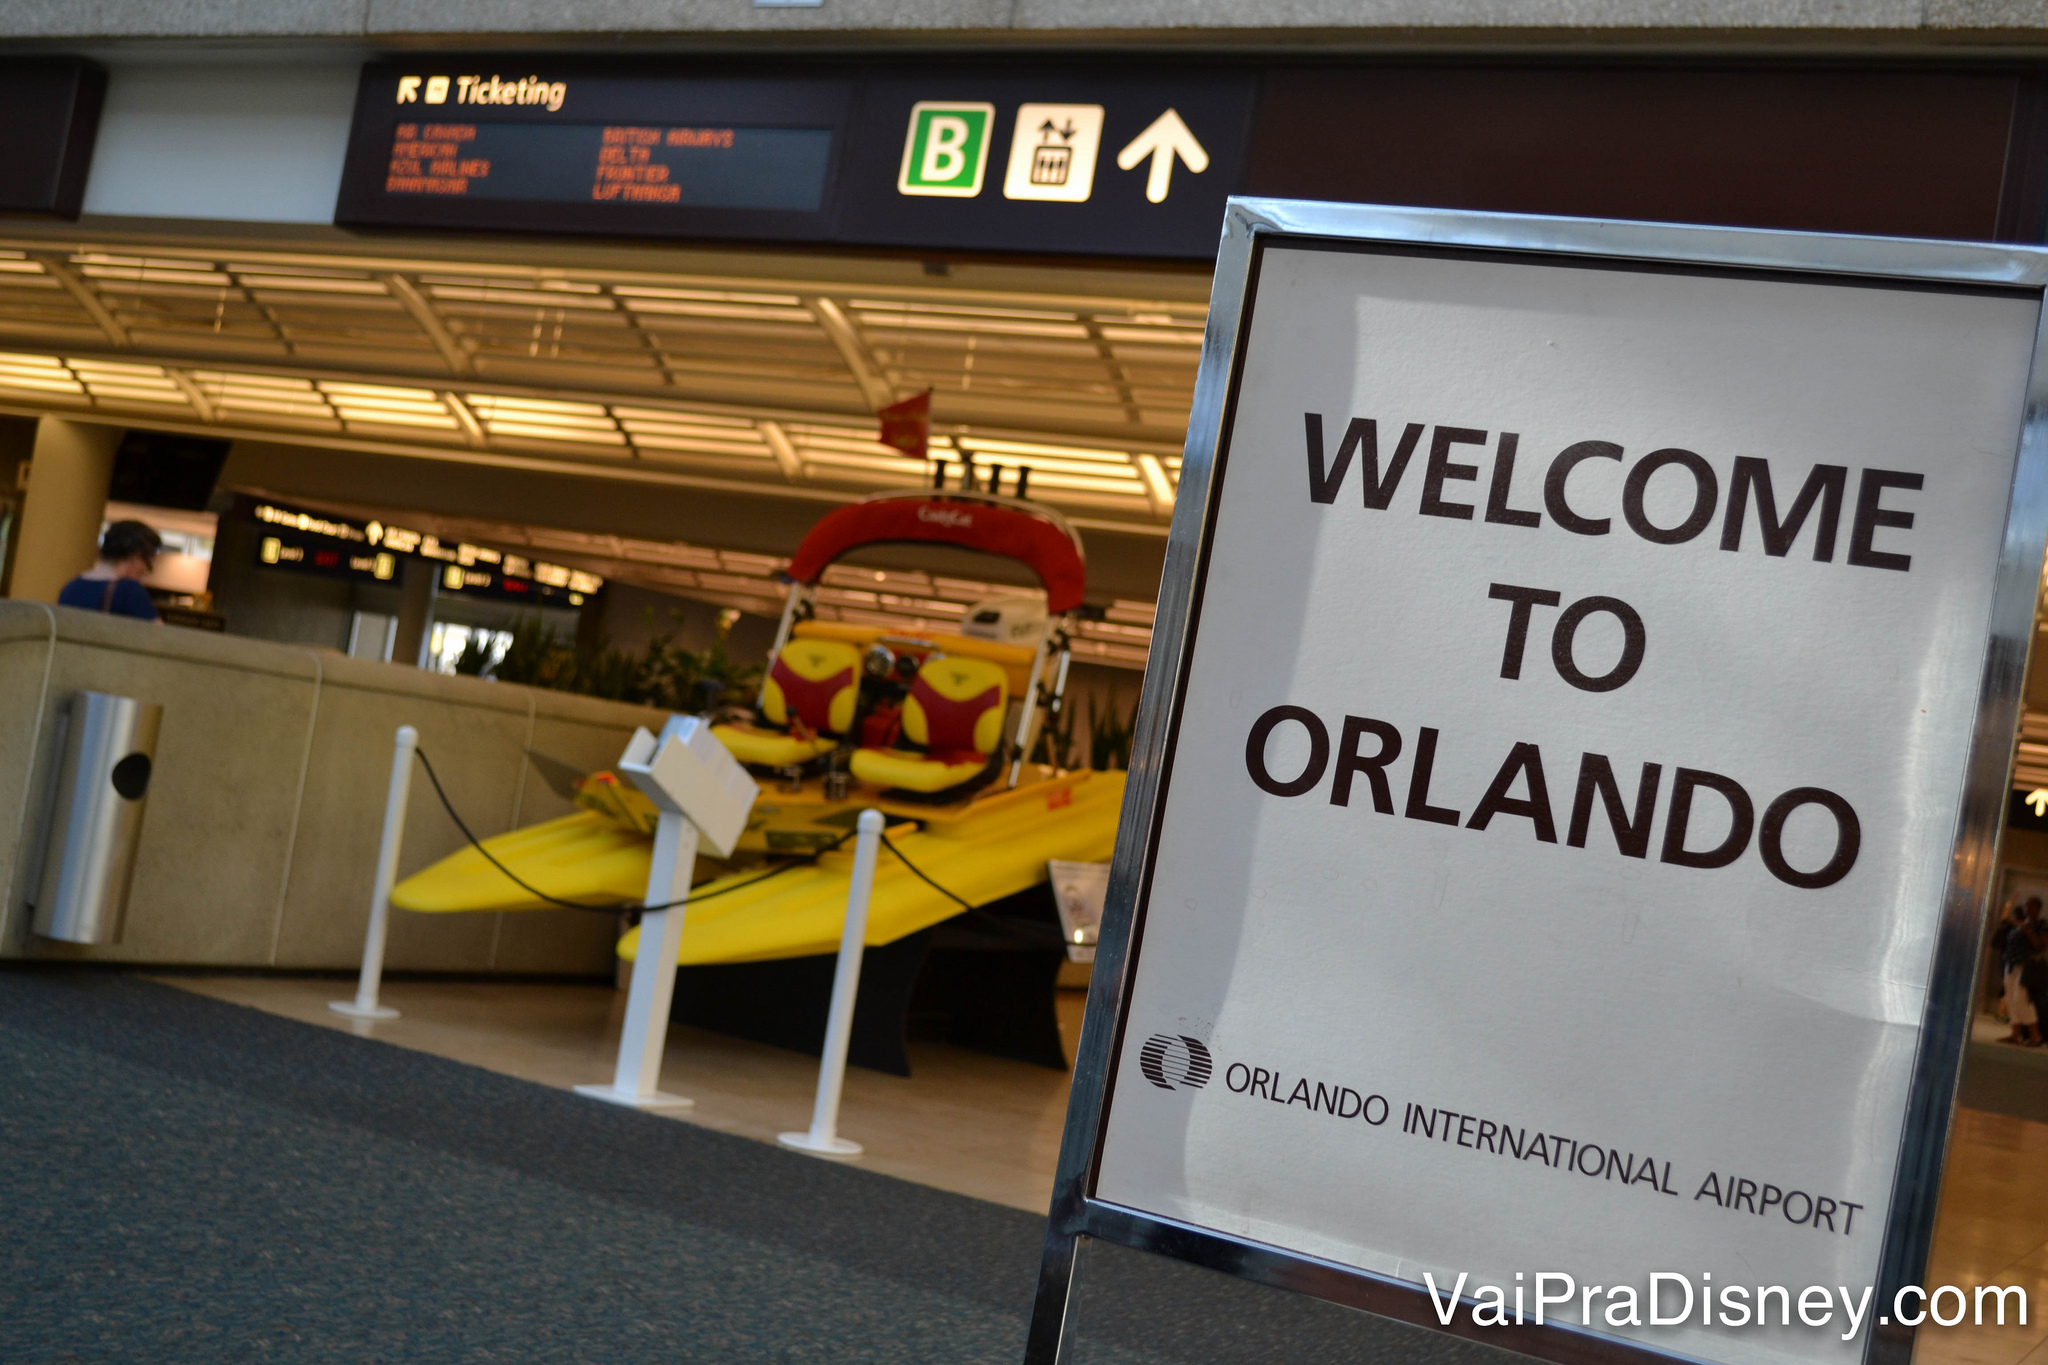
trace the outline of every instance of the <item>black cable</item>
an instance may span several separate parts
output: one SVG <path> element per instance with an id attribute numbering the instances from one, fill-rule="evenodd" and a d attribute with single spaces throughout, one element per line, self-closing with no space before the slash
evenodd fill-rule
<path id="1" fill-rule="evenodd" d="M 823 854 L 837 849 L 854 832 L 848 831 L 830 844 L 804 857 L 783 864 L 761 875 L 740 883 L 696 896 L 650 906 L 639 902 L 616 902 L 592 904 L 564 900 L 541 891 L 514 873 L 488 851 L 456 811 L 440 782 L 432 764 L 422 750 L 416 747 L 414 753 L 424 768 L 445 811 L 472 847 L 494 867 L 523 890 L 549 904 L 566 909 L 612 914 L 654 912 L 709 899 L 752 886 L 795 868 L 813 863 Z"/>
<path id="2" fill-rule="evenodd" d="M 973 911 L 978 908 L 936 882 L 919 868 L 895 846 L 884 832 L 880 837 L 881 844 L 901 862 L 905 867 L 926 884 L 961 906 L 967 911 Z"/>
<path id="3" fill-rule="evenodd" d="M 615 902 L 596 905 L 565 900 L 545 893 L 519 877 L 489 852 L 456 811 L 425 752 L 416 746 L 413 752 L 425 770 L 443 808 L 471 846 L 495 868 L 524 891 L 549 904 L 562 908 L 602 913 L 653 912 L 699 902 L 750 887 L 796 868 L 815 863 L 823 854 L 836 850 L 855 832 L 849 829 L 828 845 L 746 881 L 699 895 L 654 905 L 632 902 Z M 883 833 L 879 840 L 914 876 L 970 913 L 979 908 L 935 881 L 913 862 Z"/>
<path id="4" fill-rule="evenodd" d="M 456 811 L 446 794 L 432 764 L 422 749 L 415 747 L 414 754 L 424 768 L 445 811 L 472 847 L 494 867 L 522 889 L 542 900 L 558 907 L 588 911 L 614 912 L 625 907 L 613 905 L 593 905 L 564 900 L 540 891 L 515 874 L 487 850 Z"/>
<path id="5" fill-rule="evenodd" d="M 691 905 L 758 884 L 795 868 L 812 865 L 825 853 L 835 850 L 853 834 L 849 830 L 832 843 L 805 856 L 782 864 L 766 873 L 743 882 L 699 895 L 693 894 L 682 900 L 650 906 L 636 905 L 627 908 L 644 912 L 669 909 L 681 905 Z"/>
<path id="6" fill-rule="evenodd" d="M 1065 945 L 1064 936 L 1054 927 L 1034 922 L 1019 923 L 979 906 L 972 904 L 935 881 L 913 862 L 883 833 L 881 842 L 910 872 L 926 884 L 963 908 L 963 917 L 971 917 L 974 923 L 1012 942 L 1035 948 Z M 1045 941 L 1048 931 L 1052 936 L 1052 943 Z"/>

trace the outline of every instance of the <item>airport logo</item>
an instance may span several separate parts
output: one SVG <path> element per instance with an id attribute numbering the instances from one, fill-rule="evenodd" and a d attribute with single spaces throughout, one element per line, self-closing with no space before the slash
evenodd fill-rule
<path id="1" fill-rule="evenodd" d="M 1213 1058 L 1206 1046 L 1193 1037 L 1158 1034 L 1148 1039 L 1139 1052 L 1139 1068 L 1150 1083 L 1162 1089 L 1196 1089 L 1205 1086 L 1213 1073 Z"/>
<path id="2" fill-rule="evenodd" d="M 1323 1114 L 1342 1119 L 1360 1118 L 1375 1128 L 1387 1122 L 1392 1107 L 1384 1095 L 1364 1093 L 1342 1083 L 1315 1080 L 1233 1060 L 1223 1070 L 1224 1087 L 1233 1095 L 1266 1102 L 1290 1110 L 1298 1105 L 1311 1114 Z M 1138 1069 L 1152 1086 L 1170 1091 L 1202 1089 L 1212 1079 L 1218 1063 L 1207 1045 L 1191 1036 L 1160 1033 L 1147 1038 L 1138 1053 Z"/>
<path id="3" fill-rule="evenodd" d="M 898 182 L 899 192 L 906 195 L 972 198 L 981 193 L 995 109 L 991 103 L 922 101 L 912 107 Z"/>

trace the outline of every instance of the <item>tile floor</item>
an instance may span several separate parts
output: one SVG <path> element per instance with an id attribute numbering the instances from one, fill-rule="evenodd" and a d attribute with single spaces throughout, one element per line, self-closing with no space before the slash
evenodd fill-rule
<path id="1" fill-rule="evenodd" d="M 1047 1208 L 1067 1089 L 1067 1074 L 934 1044 L 912 1044 L 913 1078 L 890 1077 L 856 1068 L 847 1074 L 839 1131 L 868 1147 L 861 1164 L 877 1171 L 1034 1212 Z M 327 1001 L 352 996 L 352 980 L 175 974 L 167 984 L 325 1027 L 347 1030 L 559 1088 L 610 1078 L 625 995 L 599 986 L 395 981 L 385 985 L 384 1000 L 404 1014 L 391 1022 L 352 1021 L 327 1010 Z M 1923 1329 L 1914 1355 L 1917 1365 L 2048 1365 L 2048 1125 L 1972 1110 L 1961 1110 L 1945 1180 L 1928 1284 L 2023 1284 L 2030 1299 L 2029 1325 Z M 694 1029 L 672 1032 L 661 1088 L 693 1097 L 697 1104 L 674 1117 L 769 1142 L 781 1131 L 808 1127 L 816 1060 Z M 1070 1053 L 1078 1034 L 1084 995 L 1063 990 L 1060 1022 Z M 1988 1042 L 2003 1030 L 1980 1021 L 1978 1040 Z"/>

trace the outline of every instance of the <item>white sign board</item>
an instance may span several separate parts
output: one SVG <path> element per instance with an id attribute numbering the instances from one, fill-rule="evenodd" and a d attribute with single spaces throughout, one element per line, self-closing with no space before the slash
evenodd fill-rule
<path id="1" fill-rule="evenodd" d="M 1724 1288 L 1876 1285 L 1973 754 L 2040 308 L 2040 293 L 1853 277 L 1281 239 L 1264 246 L 1250 268 L 1170 722 L 1163 724 L 1148 885 L 1139 890 L 1090 1199 L 1276 1250 L 1450 1292 L 1499 1285 L 1509 1323 L 1549 1272 L 1547 1318 L 1700 1360 L 1745 1362 L 1861 1360 L 1882 1307 L 1833 1308 L 1833 1327 L 1738 1325 Z"/>

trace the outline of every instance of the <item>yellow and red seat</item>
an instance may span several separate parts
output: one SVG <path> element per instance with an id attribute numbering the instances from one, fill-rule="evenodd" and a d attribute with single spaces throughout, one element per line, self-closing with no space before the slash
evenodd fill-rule
<path id="1" fill-rule="evenodd" d="M 777 657 L 764 684 L 760 701 L 761 713 L 775 728 L 747 725 L 714 725 L 713 733 L 741 763 L 780 769 L 803 764 L 837 748 L 838 738 L 852 727 L 858 702 L 861 656 L 855 645 L 839 640 L 798 638 L 786 645 Z"/>
<path id="2" fill-rule="evenodd" d="M 902 735 L 923 750 L 862 748 L 854 753 L 850 766 L 854 778 L 873 785 L 921 793 L 938 793 L 968 783 L 983 774 L 1000 745 L 1009 694 L 1008 674 L 1001 665 L 984 660 L 957 656 L 933 656 L 920 667 L 902 709 Z"/>

